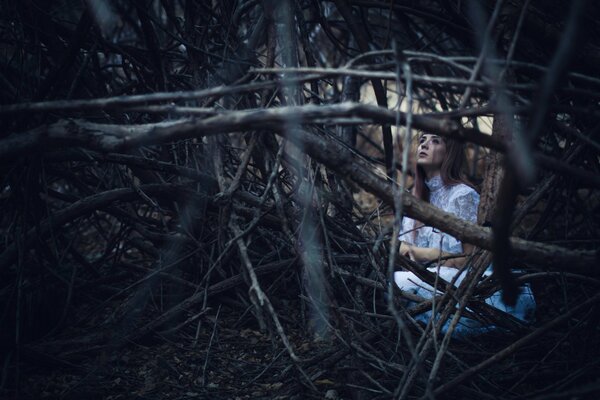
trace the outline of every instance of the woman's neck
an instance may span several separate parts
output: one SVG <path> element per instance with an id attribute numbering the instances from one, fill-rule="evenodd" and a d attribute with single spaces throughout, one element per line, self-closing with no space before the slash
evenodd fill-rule
<path id="1" fill-rule="evenodd" d="M 425 180 L 425 186 L 429 189 L 430 193 L 432 193 L 442 188 L 444 185 L 441 175 L 438 174 L 430 179 Z"/>
<path id="2" fill-rule="evenodd" d="M 436 177 L 441 175 L 441 174 L 440 170 L 436 169 L 437 170 L 429 171 L 424 169 L 425 175 L 426 180 L 430 180 Z"/>

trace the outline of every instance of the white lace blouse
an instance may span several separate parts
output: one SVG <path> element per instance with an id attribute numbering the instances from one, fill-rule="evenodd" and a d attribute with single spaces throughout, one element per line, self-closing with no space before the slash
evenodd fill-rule
<path id="1" fill-rule="evenodd" d="M 472 188 L 466 184 L 444 185 L 441 176 L 437 176 L 425 182 L 430 191 L 430 203 L 434 206 L 453 214 L 462 219 L 475 224 L 477 220 L 477 212 L 480 198 L 478 193 Z M 462 243 L 452 236 L 432 227 L 423 225 L 417 228 L 415 233 L 415 220 L 404 216 L 399 239 L 413 245 L 425 248 L 438 248 L 447 253 L 457 254 L 463 252 Z"/>

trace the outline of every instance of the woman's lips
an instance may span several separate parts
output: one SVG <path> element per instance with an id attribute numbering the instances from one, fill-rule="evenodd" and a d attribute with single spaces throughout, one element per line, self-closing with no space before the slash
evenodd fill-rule
<path id="1" fill-rule="evenodd" d="M 419 158 L 423 157 L 427 157 L 427 153 L 423 152 L 420 152 L 419 154 Z"/>

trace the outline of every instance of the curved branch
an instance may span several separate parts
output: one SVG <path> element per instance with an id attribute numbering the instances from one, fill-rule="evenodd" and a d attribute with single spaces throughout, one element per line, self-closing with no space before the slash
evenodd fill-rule
<path id="1" fill-rule="evenodd" d="M 319 120 L 343 117 L 361 117 L 371 119 L 374 123 L 391 124 L 396 122 L 397 112 L 380 107 L 356 103 L 343 103 L 332 105 L 311 105 L 237 111 L 224 113 L 203 119 L 183 119 L 152 124 L 130 125 L 99 124 L 81 120 L 63 120 L 22 133 L 12 134 L 0 143 L 0 158 L 17 157 L 31 150 L 67 144 L 105 151 L 117 151 L 149 144 L 158 144 L 197 136 L 252 129 L 280 129 L 289 120 L 289 115 L 293 115 L 301 125 Z M 418 129 L 434 132 L 457 139 L 469 141 L 501 151 L 505 150 L 505 144 L 474 129 L 465 128 L 446 117 L 429 117 L 414 115 L 413 126 Z M 406 121 L 406 113 L 400 113 L 400 124 L 404 125 Z"/>
<path id="2" fill-rule="evenodd" d="M 342 122 L 392 124 L 396 123 L 397 112 L 380 107 L 357 103 L 342 103 L 331 105 L 310 105 L 226 112 L 204 119 L 183 119 L 152 124 L 136 125 L 123 125 L 99 124 L 81 120 L 63 120 L 22 133 L 15 133 L 0 142 L 0 159 L 6 162 L 40 149 L 45 151 L 64 145 L 69 145 L 106 152 L 120 151 L 148 144 L 157 144 L 200 136 L 245 130 L 268 129 L 278 130 L 283 128 L 291 115 L 301 124 Z M 438 115 L 413 115 L 412 126 L 418 129 L 462 141 L 467 141 L 504 153 L 509 149 L 506 143 L 472 128 L 463 127 L 444 114 Z M 558 173 L 565 174 L 590 187 L 600 188 L 600 176 L 571 166 L 561 161 L 537 153 L 535 158 L 538 163 Z M 399 125 L 406 125 L 406 114 L 400 112 Z M 347 117 L 358 117 L 358 121 L 349 121 Z"/>

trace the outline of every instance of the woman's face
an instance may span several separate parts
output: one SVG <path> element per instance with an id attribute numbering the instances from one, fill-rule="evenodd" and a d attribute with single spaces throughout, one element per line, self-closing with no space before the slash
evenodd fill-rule
<path id="1" fill-rule="evenodd" d="M 426 173 L 428 178 L 431 178 L 437 175 L 439 175 L 442 163 L 446 157 L 446 144 L 440 136 L 431 134 L 424 134 L 420 137 L 417 152 L 417 165 L 422 167 Z"/>

